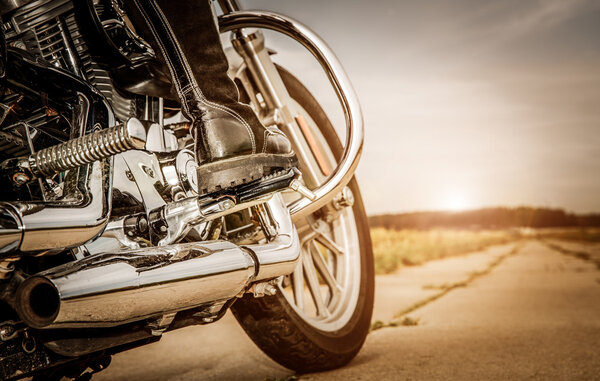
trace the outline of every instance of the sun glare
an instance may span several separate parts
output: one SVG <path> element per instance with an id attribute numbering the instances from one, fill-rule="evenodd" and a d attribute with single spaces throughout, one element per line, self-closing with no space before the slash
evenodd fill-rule
<path id="1" fill-rule="evenodd" d="M 463 192 L 454 191 L 446 194 L 444 200 L 442 204 L 443 209 L 451 211 L 461 211 L 470 208 L 469 200 L 465 193 Z"/>

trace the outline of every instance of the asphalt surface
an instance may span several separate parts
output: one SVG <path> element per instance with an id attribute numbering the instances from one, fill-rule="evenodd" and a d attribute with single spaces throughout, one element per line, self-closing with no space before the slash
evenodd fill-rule
<path id="1" fill-rule="evenodd" d="M 514 250 L 508 245 L 468 256 L 433 262 L 421 267 L 403 269 L 395 274 L 378 278 L 374 320 L 381 320 L 383 327 L 370 333 L 363 349 L 351 363 L 340 369 L 323 373 L 298 375 L 301 380 L 433 380 L 440 379 L 473 380 L 477 379 L 586 380 L 600 380 L 600 271 L 593 260 L 559 251 L 539 242 L 531 241 Z M 262 380 L 286 379 L 294 373 L 275 363 L 256 348 L 230 315 L 218 322 L 207 326 L 186 328 L 166 335 L 160 342 L 115 356 L 110 367 L 96 376 L 93 380 Z M 408 316 L 419 324 L 411 326 L 389 326 L 390 321 L 401 322 Z M 420 308 L 410 309 L 422 303 Z"/>

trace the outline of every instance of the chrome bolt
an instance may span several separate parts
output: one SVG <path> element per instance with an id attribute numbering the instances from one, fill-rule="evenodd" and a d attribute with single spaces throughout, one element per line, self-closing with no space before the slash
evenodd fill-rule
<path id="1" fill-rule="evenodd" d="M 155 175 L 153 170 L 149 167 L 145 166 L 142 166 L 142 168 L 147 175 L 152 178 L 154 178 Z"/>
<path id="2" fill-rule="evenodd" d="M 277 288 L 270 284 L 267 284 L 264 289 L 264 294 L 267 295 L 271 296 L 276 294 L 277 292 Z"/>
<path id="3" fill-rule="evenodd" d="M 11 336 L 14 332 L 14 327 L 10 325 L 5 325 L 1 327 L 0 328 L 0 339 L 5 340 Z"/>
<path id="4" fill-rule="evenodd" d="M 268 282 L 261 282 L 254 284 L 251 288 L 251 289 L 255 298 L 275 295 L 277 292 L 277 288 L 272 284 Z"/>
<path id="5" fill-rule="evenodd" d="M 140 233 L 144 233 L 148 231 L 148 222 L 146 218 L 142 217 L 137 221 L 137 228 Z"/>
<path id="6" fill-rule="evenodd" d="M 20 172 L 13 175 L 13 181 L 19 186 L 20 186 L 26 183 L 30 180 L 30 179 L 31 178 L 24 173 Z"/>
<path id="7" fill-rule="evenodd" d="M 227 210 L 231 208 L 235 205 L 233 201 L 229 199 L 225 199 L 227 200 L 222 201 L 221 205 L 223 210 Z"/>
<path id="8" fill-rule="evenodd" d="M 351 207 L 354 205 L 354 201 L 355 201 L 353 193 L 350 188 L 346 186 L 343 189 L 333 200 L 333 204 L 336 209 L 340 210 L 347 207 Z"/>
<path id="9" fill-rule="evenodd" d="M 301 183 L 298 179 L 293 179 L 295 180 L 292 180 L 289 186 L 290 188 L 299 193 L 303 196 L 307 198 L 312 201 L 316 199 L 318 197 L 312 191 Z"/>

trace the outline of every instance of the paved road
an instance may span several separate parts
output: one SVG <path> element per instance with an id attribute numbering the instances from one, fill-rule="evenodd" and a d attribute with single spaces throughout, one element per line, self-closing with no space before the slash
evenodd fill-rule
<path id="1" fill-rule="evenodd" d="M 410 317 L 419 321 L 417 326 L 386 327 L 370 333 L 364 348 L 354 361 L 344 368 L 319 374 L 301 375 L 301 380 L 339 380 L 504 379 L 563 379 L 600 380 L 600 272 L 594 263 L 557 252 L 538 242 L 529 242 L 513 255 L 505 255 L 511 251 L 506 247 L 442 262 L 435 262 L 420 268 L 405 269 L 396 274 L 378 279 L 376 318 L 386 323 L 399 312 L 414 304 L 414 300 L 399 293 L 396 301 L 393 292 L 411 277 L 419 284 L 405 284 L 426 300 L 446 286 L 467 283 L 465 287 L 456 287 L 441 297 L 409 313 Z M 161 342 L 116 356 L 111 366 L 94 380 L 249 380 L 284 379 L 292 373 L 276 364 L 256 349 L 231 317 L 227 316 L 223 320 L 210 326 L 188 328 L 166 335 Z"/>
<path id="2" fill-rule="evenodd" d="M 560 240 L 550 240 L 546 242 L 551 248 L 557 249 L 565 254 L 585 259 L 596 264 L 596 265 L 600 270 L 600 243 L 588 242 L 558 241 Z"/>

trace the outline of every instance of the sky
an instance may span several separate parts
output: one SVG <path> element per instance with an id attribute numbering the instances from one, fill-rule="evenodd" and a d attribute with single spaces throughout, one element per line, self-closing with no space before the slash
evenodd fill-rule
<path id="1" fill-rule="evenodd" d="M 307 25 L 324 39 L 336 53 L 349 75 L 362 104 L 366 134 L 363 155 L 357 174 L 368 213 L 373 214 L 428 210 L 457 210 L 493 206 L 513 206 L 526 205 L 563 208 L 579 213 L 600 212 L 600 1 L 568 0 L 527 1 L 517 0 L 489 1 L 473 0 L 381 1 L 241 0 L 244 9 L 264 9 L 289 15 Z M 267 44 L 278 51 L 276 60 L 293 71 L 317 97 L 341 132 L 344 128 L 337 102 L 314 61 L 297 44 L 273 34 L 266 34 Z"/>

